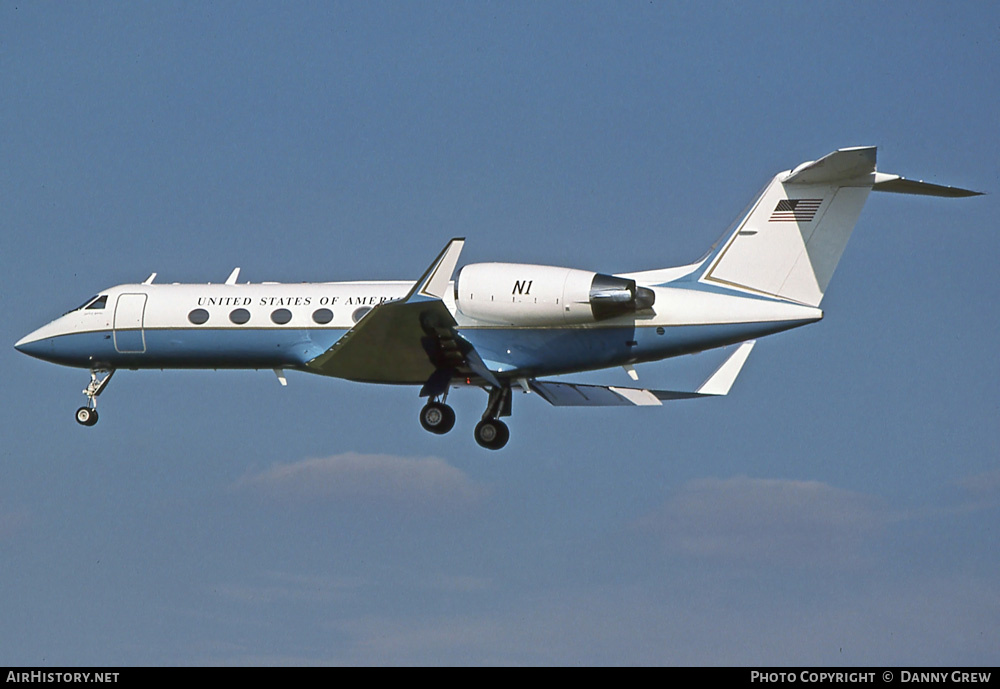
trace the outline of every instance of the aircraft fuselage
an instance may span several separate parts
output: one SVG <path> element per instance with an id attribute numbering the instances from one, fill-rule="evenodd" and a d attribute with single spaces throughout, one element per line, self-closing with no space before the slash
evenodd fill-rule
<path id="1" fill-rule="evenodd" d="M 375 306 L 404 297 L 414 283 L 403 281 L 384 282 L 221 284 L 124 284 L 102 291 L 98 300 L 68 313 L 26 336 L 15 347 L 31 356 L 62 365 L 102 370 L 188 368 L 217 369 L 254 369 L 283 368 L 314 372 L 307 363 L 326 352 Z M 483 323 L 462 315 L 450 290 L 444 301 L 458 322 L 458 331 L 499 373 L 515 376 L 552 375 L 655 360 L 736 343 L 813 322 L 822 317 L 821 309 L 751 296 L 655 286 L 656 305 L 645 314 L 621 317 L 585 326 L 554 326 Z M 423 380 L 344 377 L 372 382 L 420 384 Z"/>

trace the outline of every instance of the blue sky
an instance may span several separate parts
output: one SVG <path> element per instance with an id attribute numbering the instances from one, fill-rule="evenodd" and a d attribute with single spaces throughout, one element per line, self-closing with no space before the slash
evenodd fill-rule
<path id="1" fill-rule="evenodd" d="M 998 316 L 993 296 L 998 240 L 1000 11 L 994 3 L 505 3 L 0 4 L 0 257 L 3 279 L 0 516 L 0 664 L 148 664 L 996 664 L 1000 659 L 1000 472 Z M 88 374 L 20 356 L 12 343 L 104 287 L 160 274 L 160 281 L 220 282 L 238 265 L 248 280 L 415 279 L 451 236 L 468 237 L 462 262 L 519 260 L 619 273 L 685 263 L 699 258 L 772 174 L 842 146 L 878 145 L 882 171 L 987 191 L 985 198 L 950 200 L 872 194 L 825 299 L 823 322 L 759 342 L 729 397 L 650 409 L 556 410 L 534 396 L 515 398 L 509 447 L 495 454 L 476 447 L 470 432 L 486 401 L 477 390 L 453 394 L 459 424 L 444 438 L 420 430 L 416 389 L 368 386 L 294 373 L 282 389 L 270 372 L 120 372 L 101 399 L 101 423 L 88 430 L 71 420 Z M 706 354 L 639 368 L 642 383 L 654 385 L 701 377 L 715 362 Z"/>

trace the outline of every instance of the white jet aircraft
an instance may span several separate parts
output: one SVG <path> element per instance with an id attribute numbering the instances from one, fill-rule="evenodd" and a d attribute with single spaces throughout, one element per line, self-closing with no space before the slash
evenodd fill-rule
<path id="1" fill-rule="evenodd" d="M 142 283 L 113 286 L 15 343 L 18 350 L 49 362 L 90 369 L 87 404 L 76 411 L 76 420 L 87 427 L 97 422 L 96 402 L 117 369 L 273 369 L 284 386 L 286 369 L 373 383 L 421 385 L 420 396 L 429 398 L 419 417 L 426 430 L 443 435 L 453 427 L 456 414 L 445 402 L 451 387 L 477 387 L 489 393 L 487 407 L 474 431 L 478 444 L 496 450 L 508 443 L 509 429 L 500 419 L 511 414 L 512 388 L 535 393 L 556 406 L 660 405 L 662 401 L 727 394 L 758 338 L 821 320 L 821 301 L 870 190 L 949 197 L 974 196 L 978 192 L 914 181 L 876 171 L 876 147 L 842 149 L 775 176 L 703 260 L 686 266 L 614 275 L 554 266 L 498 263 L 468 264 L 451 280 L 465 239 L 452 239 L 418 281 L 237 284 L 238 267 L 223 284 L 154 284 L 155 272 Z M 675 391 L 544 381 L 542 377 L 620 366 L 637 380 L 633 365 L 732 345 L 736 351 L 695 391 Z"/>

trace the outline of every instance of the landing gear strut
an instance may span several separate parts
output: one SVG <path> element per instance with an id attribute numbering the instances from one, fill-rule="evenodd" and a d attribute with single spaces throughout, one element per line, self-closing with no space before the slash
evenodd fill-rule
<path id="1" fill-rule="evenodd" d="M 95 369 L 91 371 L 91 381 L 83 393 L 88 399 L 88 405 L 78 409 L 75 414 L 76 421 L 80 424 L 86 426 L 92 426 L 96 424 L 99 418 L 96 407 L 97 403 L 96 398 L 101 394 L 115 372 L 115 368 L 108 371 L 99 369 Z M 98 380 L 98 374 L 107 372 L 102 379 Z"/>
<path id="2" fill-rule="evenodd" d="M 506 445 L 510 436 L 509 429 L 505 423 L 499 420 L 499 416 L 509 416 L 511 412 L 511 391 L 509 387 L 496 387 L 490 389 L 487 408 L 483 415 L 482 419 L 475 428 L 474 435 L 476 442 L 485 449 L 496 450 L 500 449 Z"/>

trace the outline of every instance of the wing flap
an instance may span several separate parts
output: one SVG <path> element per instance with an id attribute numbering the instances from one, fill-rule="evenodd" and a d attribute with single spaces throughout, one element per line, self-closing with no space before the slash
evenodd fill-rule
<path id="1" fill-rule="evenodd" d="M 648 390 L 632 388 L 621 388 L 609 386 L 583 385 L 550 381 L 529 381 L 530 389 L 554 406 L 571 406 L 575 407 L 586 406 L 600 407 L 615 406 L 656 406 L 662 404 L 656 396 Z"/>
<path id="2" fill-rule="evenodd" d="M 554 406 L 595 407 L 622 406 L 661 406 L 663 401 L 727 395 L 742 369 L 756 341 L 748 341 L 741 344 L 706 380 L 696 391 L 652 390 L 641 388 L 590 385 L 534 380 L 529 382 L 530 388 Z"/>

